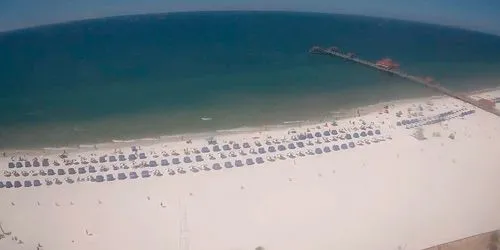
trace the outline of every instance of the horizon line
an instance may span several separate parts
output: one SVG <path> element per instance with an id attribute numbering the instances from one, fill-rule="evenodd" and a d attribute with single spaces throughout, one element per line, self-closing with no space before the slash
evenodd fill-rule
<path id="1" fill-rule="evenodd" d="M 132 14 L 123 14 L 99 17 L 92 17 L 42 24 L 25 26 L 27 27 L 0 30 L 0 35 L 5 35 L 11 33 L 21 32 L 41 28 L 63 25 L 68 25 L 76 23 L 109 19 L 132 17 L 138 17 L 162 15 L 177 14 L 200 13 L 220 13 L 243 12 L 266 13 L 287 13 L 306 14 L 329 15 L 346 16 L 363 17 L 377 19 L 381 19 L 427 25 L 461 30 L 469 32 L 478 33 L 491 36 L 500 37 L 500 33 L 496 33 L 492 31 L 479 30 L 460 26 L 443 24 L 410 19 L 404 19 L 396 17 L 391 17 L 372 15 L 368 15 L 353 13 L 324 12 L 312 11 L 284 10 L 265 10 L 255 9 L 246 10 L 240 9 L 242 10 L 185 10 L 165 12 L 136 13 Z"/>

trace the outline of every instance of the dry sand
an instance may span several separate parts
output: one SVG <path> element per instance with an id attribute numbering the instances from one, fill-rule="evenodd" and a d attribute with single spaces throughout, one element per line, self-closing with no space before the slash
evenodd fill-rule
<path id="1" fill-rule="evenodd" d="M 294 158 L 238 168 L 204 171 L 143 179 L 96 183 L 91 182 L 24 188 L 0 188 L 0 222 L 5 233 L 11 233 L 0 240 L 0 249 L 89 250 L 181 249 L 204 250 L 253 250 L 260 246 L 269 250 L 338 249 L 421 249 L 500 228 L 500 198 L 496 192 L 500 187 L 500 162 L 498 158 L 500 151 L 500 118 L 479 110 L 470 115 L 423 127 L 424 140 L 418 140 L 412 136 L 416 130 L 396 126 L 397 121 L 405 118 L 409 108 L 416 111 L 419 105 L 426 107 L 421 112 L 427 115 L 463 108 L 474 109 L 469 105 L 447 98 L 433 99 L 433 106 L 427 106 L 428 99 L 389 105 L 389 113 L 373 112 L 361 118 L 380 127 L 384 135 L 390 135 L 391 139 L 336 152 Z M 218 141 L 251 141 L 254 136 L 280 138 L 289 137 L 286 129 L 219 136 Z M 194 140 L 192 144 L 181 142 L 168 144 L 160 143 L 143 148 L 145 152 L 178 149 L 204 144 L 205 140 Z M 108 148 L 84 153 L 70 153 L 70 158 L 79 154 L 84 155 L 113 153 Z M 352 121 L 358 122 L 359 118 L 339 121 L 339 127 L 349 127 Z M 3 170 L 7 168 L 9 157 L 1 159 L 0 165 Z M 500 91 L 492 91 L 487 95 L 500 96 Z M 402 118 L 395 117 L 398 110 L 404 111 Z"/>

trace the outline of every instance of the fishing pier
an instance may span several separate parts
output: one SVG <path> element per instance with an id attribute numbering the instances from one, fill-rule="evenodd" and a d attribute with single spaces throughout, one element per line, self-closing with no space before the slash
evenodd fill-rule
<path id="1" fill-rule="evenodd" d="M 500 110 L 495 109 L 494 103 L 484 99 L 480 100 L 476 100 L 468 96 L 456 93 L 442 86 L 432 78 L 428 77 L 420 77 L 411 75 L 400 70 L 397 63 L 388 58 L 385 58 L 374 63 L 357 57 L 355 54 L 341 52 L 337 47 L 323 48 L 318 46 L 314 46 L 308 51 L 312 54 L 324 55 L 342 58 L 342 59 L 366 66 L 380 71 L 385 72 L 422 85 L 426 87 L 434 90 L 442 94 L 458 99 L 495 115 L 500 116 Z"/>

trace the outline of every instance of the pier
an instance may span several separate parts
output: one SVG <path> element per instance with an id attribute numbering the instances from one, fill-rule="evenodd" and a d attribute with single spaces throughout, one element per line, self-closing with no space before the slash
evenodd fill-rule
<path id="1" fill-rule="evenodd" d="M 358 58 L 355 54 L 341 52 L 337 47 L 323 48 L 318 46 L 314 46 L 308 51 L 312 54 L 326 55 L 340 58 L 375 69 L 380 71 L 389 73 L 391 74 L 424 86 L 447 96 L 461 100 L 487 112 L 491 113 L 497 116 L 500 116 L 500 110 L 495 109 L 495 107 L 484 101 L 476 100 L 468 96 L 456 93 L 442 86 L 431 78 L 425 78 L 414 76 L 399 70 L 399 64 L 398 64 L 387 58 L 374 63 L 369 61 Z"/>

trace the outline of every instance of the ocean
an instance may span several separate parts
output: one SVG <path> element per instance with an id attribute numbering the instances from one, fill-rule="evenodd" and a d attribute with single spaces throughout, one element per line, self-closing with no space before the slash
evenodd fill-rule
<path id="1" fill-rule="evenodd" d="M 500 37 L 481 33 L 426 24 L 386 19 L 344 15 L 278 12 L 192 12 L 118 17 L 74 22 L 0 33 L 0 149 L 71 146 L 174 134 L 200 132 L 275 124 L 291 121 L 330 119 L 333 111 L 398 99 L 428 96 L 436 94 L 415 84 L 357 65 L 334 58 L 308 54 L 309 48 L 314 45 L 335 46 L 369 60 L 390 57 L 400 63 L 403 70 L 416 75 L 431 76 L 455 91 L 467 91 L 498 86 L 500 77 Z"/>

